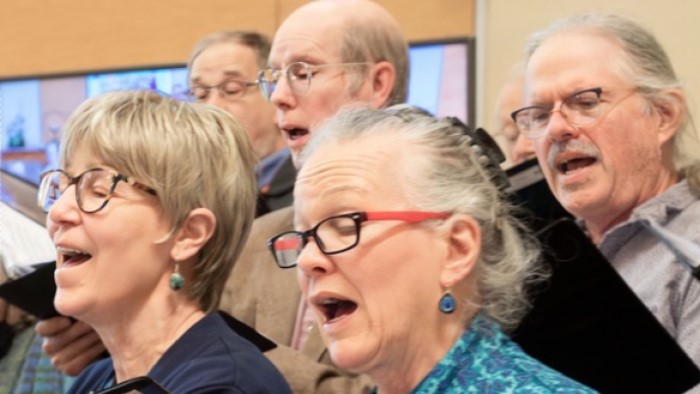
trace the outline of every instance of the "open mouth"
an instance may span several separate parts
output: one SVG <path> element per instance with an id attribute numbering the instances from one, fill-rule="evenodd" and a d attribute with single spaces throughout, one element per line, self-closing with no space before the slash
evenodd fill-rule
<path id="1" fill-rule="evenodd" d="M 323 314 L 325 317 L 325 323 L 330 323 L 344 316 L 350 315 L 357 309 L 357 305 L 355 302 L 333 298 L 328 298 L 320 301 L 316 304 L 318 308 Z"/>
<path id="2" fill-rule="evenodd" d="M 288 136 L 290 140 L 295 140 L 301 138 L 305 136 L 309 133 L 308 129 L 296 128 L 292 128 L 290 129 L 284 129 L 285 132 Z"/>
<path id="3" fill-rule="evenodd" d="M 569 173 L 589 166 L 595 163 L 597 159 L 590 157 L 585 157 L 581 158 L 577 158 L 564 161 L 558 164 L 557 167 L 558 171 L 565 175 Z"/>
<path id="4" fill-rule="evenodd" d="M 61 266 L 72 266 L 79 265 L 89 260 L 92 256 L 89 254 L 82 251 L 72 249 L 58 248 L 58 251 L 62 262 Z"/>

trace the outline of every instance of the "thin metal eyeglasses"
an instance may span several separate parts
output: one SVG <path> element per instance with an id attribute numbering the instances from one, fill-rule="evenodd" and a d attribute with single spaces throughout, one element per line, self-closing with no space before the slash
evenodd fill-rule
<path id="1" fill-rule="evenodd" d="M 187 96 L 191 99 L 201 102 L 206 100 L 214 89 L 218 91 L 219 96 L 229 101 L 235 101 L 241 98 L 246 94 L 248 87 L 259 85 L 259 81 L 247 81 L 232 79 L 228 79 L 217 85 L 213 86 L 194 85 L 187 92 Z"/>
<path id="2" fill-rule="evenodd" d="M 516 124 L 521 133 L 530 139 L 535 139 L 545 134 L 552 114 L 558 111 L 572 126 L 582 126 L 589 125 L 601 118 L 626 98 L 630 96 L 637 91 L 633 89 L 631 93 L 609 106 L 603 111 L 601 105 L 601 96 L 603 92 L 603 88 L 598 87 L 575 92 L 563 99 L 559 108 L 540 106 L 528 106 L 517 110 L 511 113 L 511 117 Z"/>
<path id="3" fill-rule="evenodd" d="M 50 170 L 42 174 L 37 195 L 37 202 L 40 208 L 47 213 L 51 207 L 71 185 L 76 185 L 76 197 L 79 208 L 86 213 L 93 213 L 102 210 L 111 198 L 118 182 L 122 181 L 132 186 L 151 194 L 156 195 L 154 190 L 135 181 L 124 175 L 100 168 L 93 168 L 73 177 L 63 170 L 59 169 Z"/>
<path id="4" fill-rule="evenodd" d="M 328 67 L 341 67 L 364 66 L 373 64 L 369 62 L 326 63 L 322 64 L 312 65 L 305 62 L 294 62 L 289 64 L 283 69 L 276 69 L 268 68 L 260 70 L 258 76 L 258 82 L 262 94 L 269 101 L 274 91 L 279 80 L 282 76 L 286 77 L 287 81 L 291 89 L 294 94 L 303 94 L 307 92 L 310 86 L 312 78 L 320 69 Z"/>
<path id="5" fill-rule="evenodd" d="M 414 211 L 387 211 L 385 212 L 355 212 L 332 216 L 323 220 L 307 231 L 289 231 L 281 233 L 269 239 L 267 244 L 275 260 L 280 268 L 291 268 L 296 266 L 298 258 L 307 244 L 310 236 L 314 239 L 321 252 L 327 255 L 338 254 L 350 250 L 359 244 L 361 223 L 368 221 L 397 220 L 412 223 L 417 223 L 433 219 L 447 219 L 450 215 L 445 213 Z"/>

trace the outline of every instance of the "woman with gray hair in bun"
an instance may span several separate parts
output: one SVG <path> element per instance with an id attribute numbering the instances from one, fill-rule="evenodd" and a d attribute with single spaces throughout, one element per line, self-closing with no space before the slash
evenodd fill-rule
<path id="1" fill-rule="evenodd" d="M 272 236 L 268 244 L 280 268 L 297 267 L 302 293 L 316 317 L 333 362 L 341 368 L 371 376 L 376 381 L 378 393 L 429 393 L 544 392 L 591 393 L 590 389 L 549 368 L 525 354 L 503 331 L 514 327 L 528 307 L 525 291 L 527 282 L 543 277 L 537 265 L 538 249 L 511 214 L 498 180 L 498 166 L 488 159 L 488 148 L 476 145 L 474 135 L 455 120 L 438 120 L 406 108 L 385 110 L 357 109 L 343 111 L 320 128 L 306 149 L 295 189 L 295 230 Z"/>

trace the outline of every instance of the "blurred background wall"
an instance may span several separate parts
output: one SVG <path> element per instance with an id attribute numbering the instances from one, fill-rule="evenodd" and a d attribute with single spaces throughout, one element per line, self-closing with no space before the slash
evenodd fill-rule
<path id="1" fill-rule="evenodd" d="M 0 8 L 0 78 L 153 66 L 184 63 L 194 43 L 209 32 L 225 29 L 255 29 L 271 35 L 286 15 L 306 1 L 298 0 L 2 0 Z M 679 76 L 686 86 L 691 107 L 697 117 L 700 95 L 700 0 L 483 0 L 377 0 L 398 19 L 409 41 L 415 41 L 464 36 L 477 36 L 477 71 L 476 90 L 477 124 L 492 130 L 495 118 L 494 107 L 499 89 L 512 65 L 520 58 L 526 37 L 555 18 L 581 11 L 612 11 L 629 15 L 639 20 L 653 31 L 667 50 Z"/>
<path id="2" fill-rule="evenodd" d="M 28 0 L 2 0 L 0 6 L 0 78 L 4 77 L 110 69 L 181 63 L 185 62 L 195 42 L 205 35 L 215 31 L 229 29 L 253 29 L 271 35 L 286 16 L 306 1 L 300 0 Z M 419 40 L 474 35 L 474 0 L 438 0 L 420 1 L 380 0 L 382 4 L 397 18 L 409 40 Z"/>

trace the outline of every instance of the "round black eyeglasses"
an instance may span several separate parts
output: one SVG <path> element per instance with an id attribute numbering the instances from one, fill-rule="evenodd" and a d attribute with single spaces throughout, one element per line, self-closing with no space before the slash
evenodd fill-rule
<path id="1" fill-rule="evenodd" d="M 112 196 L 118 182 L 122 181 L 153 195 L 157 195 L 154 190 L 135 181 L 125 175 L 100 168 L 93 168 L 73 177 L 63 170 L 59 169 L 50 170 L 42 174 L 37 195 L 37 203 L 44 212 L 48 212 L 53 205 L 71 185 L 76 185 L 76 197 L 79 208 L 86 213 L 94 213 L 104 208 Z"/>

